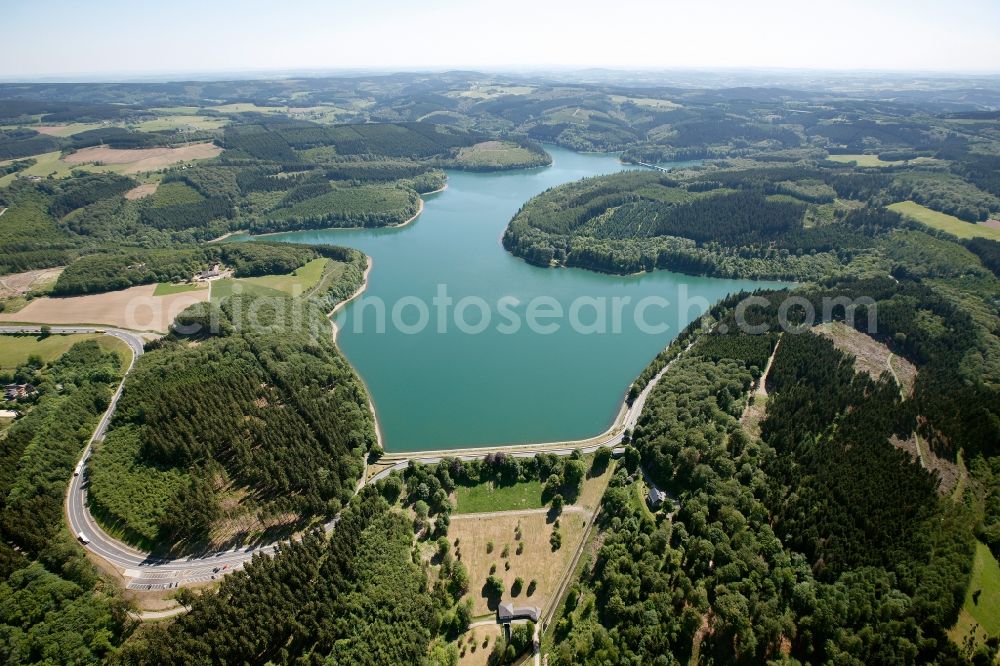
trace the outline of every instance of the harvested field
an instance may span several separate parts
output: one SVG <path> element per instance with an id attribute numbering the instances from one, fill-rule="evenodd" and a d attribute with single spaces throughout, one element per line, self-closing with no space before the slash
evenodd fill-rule
<path id="1" fill-rule="evenodd" d="M 465 597 L 473 600 L 473 617 L 495 612 L 483 590 L 491 565 L 496 564 L 496 575 L 504 580 L 505 592 L 502 599 L 544 608 L 551 600 L 583 537 L 585 523 L 589 521 L 591 514 L 580 509 L 568 507 L 559 518 L 562 543 L 557 551 L 552 550 L 549 540 L 555 524 L 549 521 L 547 509 L 541 509 L 490 514 L 464 514 L 452 516 L 448 535 L 452 542 L 456 558 L 463 562 L 469 572 L 470 590 Z M 525 587 L 517 596 L 512 596 L 512 585 L 517 577 L 523 578 Z M 527 589 L 532 579 L 537 580 L 537 588 L 528 596 Z M 515 527 L 521 526 L 522 541 L 516 540 Z M 505 547 L 509 547 L 508 558 L 501 557 Z M 519 543 L 523 544 L 522 554 L 515 553 Z M 493 541 L 492 552 L 487 553 L 487 544 Z M 509 571 L 504 568 L 507 561 L 512 565 Z"/>
<path id="2" fill-rule="evenodd" d="M 26 294 L 32 291 L 37 291 L 53 284 L 65 267 L 57 267 L 11 274 L 0 277 L 0 298 L 9 298 Z"/>
<path id="3" fill-rule="evenodd" d="M 117 149 L 104 146 L 98 146 L 82 149 L 64 157 L 63 161 L 69 164 L 79 164 L 94 163 L 127 165 L 121 173 L 136 173 L 155 170 L 181 162 L 215 157 L 223 150 L 212 143 L 206 142 L 172 148 L 168 147 L 135 149 Z"/>
<path id="4" fill-rule="evenodd" d="M 67 123 L 69 124 L 40 126 L 31 128 L 42 134 L 60 137 L 67 137 L 85 131 L 97 129 L 104 127 L 103 123 Z"/>
<path id="5" fill-rule="evenodd" d="M 135 200 L 150 196 L 155 193 L 159 185 L 158 181 L 149 183 L 143 183 L 125 193 L 124 198 L 131 200 Z"/>
<path id="6" fill-rule="evenodd" d="M 61 298 L 46 297 L 35 299 L 17 313 L 0 313 L 0 322 L 19 322 L 58 325 L 87 324 L 105 325 L 141 331 L 165 332 L 177 314 L 194 303 L 205 301 L 209 296 L 209 290 L 204 289 L 154 297 L 157 285 L 151 284 L 107 293 Z"/>
<path id="7" fill-rule="evenodd" d="M 855 371 L 866 372 L 876 380 L 884 371 L 890 371 L 900 386 L 903 395 L 911 394 L 917 370 L 912 363 L 892 353 L 884 344 L 857 330 L 840 322 L 831 322 L 816 327 L 816 332 L 830 338 L 837 348 L 855 357 Z"/>

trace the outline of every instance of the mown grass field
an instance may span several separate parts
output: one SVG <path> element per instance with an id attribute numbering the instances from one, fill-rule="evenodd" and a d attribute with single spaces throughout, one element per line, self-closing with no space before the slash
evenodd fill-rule
<path id="1" fill-rule="evenodd" d="M 549 522 L 545 510 L 529 514 L 485 517 L 473 516 L 453 516 L 448 535 L 454 545 L 452 551 L 465 565 L 469 574 L 470 588 L 466 596 L 473 600 L 473 616 L 479 616 L 490 612 L 489 599 L 482 594 L 491 566 L 496 565 L 495 575 L 503 579 L 505 588 L 503 599 L 543 607 L 552 599 L 558 585 L 583 537 L 585 523 L 590 515 L 582 512 L 565 512 L 559 519 L 562 544 L 558 550 L 553 551 L 549 541 L 555 522 Z M 512 596 L 512 587 L 517 576 L 523 579 L 524 587 L 516 596 Z M 536 587 L 529 596 L 527 589 L 532 579 L 536 581 Z M 521 541 L 516 539 L 516 527 L 521 526 Z M 488 542 L 493 542 L 492 552 L 487 552 Z M 501 557 L 505 548 L 509 548 L 507 558 Z M 522 544 L 522 554 L 517 554 L 518 543 Z M 510 570 L 506 569 L 505 562 L 510 562 Z"/>
<path id="2" fill-rule="evenodd" d="M 283 292 L 264 286 L 248 283 L 242 279 L 224 278 L 211 282 L 211 293 L 210 298 L 214 301 L 221 300 L 235 294 L 246 294 L 272 297 L 281 295 Z"/>
<path id="3" fill-rule="evenodd" d="M 30 356 L 38 355 L 44 363 L 51 363 L 78 342 L 95 339 L 103 349 L 116 352 L 126 365 L 131 353 L 124 342 L 115 338 L 99 334 L 74 334 L 72 335 L 51 335 L 44 337 L 32 335 L 0 335 L 0 371 L 10 371 L 27 361 Z"/>
<path id="4" fill-rule="evenodd" d="M 180 284 L 164 283 L 158 283 L 153 293 L 154 296 L 163 296 L 208 288 L 206 285 L 197 283 L 184 283 Z"/>
<path id="5" fill-rule="evenodd" d="M 331 260 L 326 258 L 317 258 L 309 262 L 287 275 L 272 275 L 239 279 L 242 283 L 271 289 L 290 294 L 301 294 L 313 288 L 323 276 L 324 271 Z"/>
<path id="6" fill-rule="evenodd" d="M 68 163 L 61 159 L 62 154 L 59 150 L 47 153 L 31 156 L 30 158 L 36 160 L 36 164 L 18 173 L 8 174 L 0 178 L 0 188 L 8 185 L 16 178 L 20 176 L 36 176 L 40 178 L 46 178 L 50 176 L 57 178 L 67 178 L 73 170 L 79 170 L 91 172 L 104 172 L 125 173 L 130 171 L 133 165 L 122 163 L 115 164 L 105 163 L 100 165 L 89 163 L 76 164 Z M 0 165 L 8 164 L 14 160 L 4 160 Z"/>
<path id="7" fill-rule="evenodd" d="M 953 641 L 962 646 L 970 634 L 974 633 L 977 644 L 984 642 L 987 638 L 1000 637 L 1000 565 L 987 546 L 977 540 L 971 580 L 958 621 L 948 632 Z"/>
<path id="8" fill-rule="evenodd" d="M 33 156 L 30 158 L 36 160 L 36 164 L 20 172 L 20 174 L 9 174 L 0 178 L 0 187 L 5 187 L 19 175 L 28 176 L 36 176 L 44 178 L 50 175 L 59 178 L 67 177 L 70 173 L 73 167 L 61 161 L 61 151 L 52 152 Z M 15 160 L 0 161 L 0 165 L 7 164 Z"/>
<path id="9" fill-rule="evenodd" d="M 922 205 L 912 201 L 904 201 L 891 204 L 888 208 L 928 226 L 951 234 L 962 239 L 981 237 L 1000 241 L 1000 229 L 967 222 L 951 215 L 932 210 Z"/>
<path id="10" fill-rule="evenodd" d="M 314 288 L 327 273 L 326 279 L 339 277 L 343 270 L 343 265 L 326 258 L 316 258 L 287 275 L 273 275 L 235 279 L 225 278 L 211 282 L 211 298 L 217 300 L 225 298 L 235 293 L 253 294 L 263 296 L 276 296 L 281 294 L 302 295 Z"/>
<path id="11" fill-rule="evenodd" d="M 497 624 L 476 626 L 467 633 L 460 636 L 456 643 L 459 650 L 458 666 L 485 666 L 489 663 L 489 659 L 496 641 L 503 634 L 504 626 Z"/>
<path id="12" fill-rule="evenodd" d="M 505 486 L 495 486 L 491 484 L 481 484 L 474 486 L 460 486 L 455 489 L 456 507 L 455 514 L 462 514 L 542 508 L 542 484 L 538 481 L 531 481 Z"/>

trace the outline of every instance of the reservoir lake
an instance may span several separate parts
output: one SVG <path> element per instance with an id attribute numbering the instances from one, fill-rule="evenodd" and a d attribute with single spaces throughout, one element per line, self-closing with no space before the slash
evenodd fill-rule
<path id="1" fill-rule="evenodd" d="M 424 212 L 413 222 L 400 228 L 304 231 L 268 236 L 269 240 L 356 247 L 374 261 L 365 293 L 337 312 L 338 345 L 365 382 L 373 399 L 386 451 L 398 452 L 568 440 L 595 436 L 611 426 L 630 383 L 658 352 L 706 308 L 730 293 L 775 284 L 756 281 L 695 277 L 664 271 L 632 276 L 612 276 L 574 268 L 543 268 L 530 265 L 506 252 L 499 242 L 509 220 L 528 199 L 555 185 L 625 169 L 615 155 L 578 153 L 547 145 L 554 163 L 546 168 L 488 173 L 449 171 L 447 190 L 425 196 Z M 379 306 L 384 313 L 385 327 L 379 327 Z M 562 308 L 563 317 L 545 316 Z M 615 322 L 615 298 L 621 313 Z M 537 325 L 529 326 L 529 309 Z"/>

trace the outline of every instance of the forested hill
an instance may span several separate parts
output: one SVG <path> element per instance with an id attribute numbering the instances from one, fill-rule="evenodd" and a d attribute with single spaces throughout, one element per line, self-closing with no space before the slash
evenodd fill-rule
<path id="1" fill-rule="evenodd" d="M 504 247 L 533 264 L 577 266 L 606 272 L 629 273 L 660 269 L 725 277 L 812 279 L 873 271 L 894 255 L 903 235 L 891 233 L 899 229 L 928 229 L 922 225 L 880 205 L 890 199 L 891 180 L 876 174 L 858 174 L 838 166 L 819 168 L 766 167 L 726 171 L 717 168 L 687 169 L 668 174 L 645 171 L 633 171 L 583 180 L 554 188 L 527 202 L 511 221 L 503 237 Z M 987 253 L 991 243 L 976 241 Z"/>
<path id="2" fill-rule="evenodd" d="M 114 663 L 133 664 L 243 663 L 248 664 L 285 663 L 301 660 L 341 664 L 421 664 L 439 624 L 442 607 L 440 596 L 428 594 L 426 574 L 411 560 L 412 524 L 399 513 L 390 512 L 388 504 L 371 488 L 366 488 L 343 513 L 333 540 L 314 533 L 288 545 L 274 558 L 259 556 L 241 573 L 226 577 L 217 592 L 209 592 L 194 602 L 191 611 L 169 625 L 153 623 L 142 628 L 126 645 Z"/>
<path id="3" fill-rule="evenodd" d="M 64 526 L 64 504 L 67 481 L 101 416 L 124 369 L 121 358 L 92 339 L 75 344 L 53 361 L 44 364 L 37 356 L 14 369 L 11 377 L 21 382 L 32 381 L 39 392 L 30 410 L 6 429 L 0 443 L 0 659 L 7 663 L 69 662 L 92 665 L 107 659 L 129 632 L 128 605 L 116 584 L 104 579 Z"/>
<path id="4" fill-rule="evenodd" d="M 552 657 L 555 664 L 640 662 L 645 663 L 757 663 L 781 659 L 815 663 L 963 663 L 976 649 L 952 643 L 945 631 L 957 618 L 969 579 L 976 522 L 984 520 L 976 489 L 966 495 L 942 496 L 935 491 L 938 479 L 892 443 L 894 435 L 906 437 L 922 426 L 920 396 L 904 399 L 888 372 L 878 379 L 854 372 L 853 358 L 834 348 L 828 339 L 807 332 L 763 337 L 736 334 L 708 334 L 656 384 L 633 435 L 624 469 L 617 474 L 605 496 L 601 546 L 557 616 Z M 747 398 L 775 344 L 779 345 L 768 379 L 769 396 L 761 439 L 746 430 Z M 644 505 L 640 465 L 648 477 L 669 494 L 665 509 L 652 515 Z M 751 314 L 755 322 L 774 322 L 785 292 L 776 292 Z M 713 318 L 732 325 L 733 297 L 713 310 Z M 910 288 L 884 286 L 885 305 Z M 959 432 L 937 420 L 943 437 L 960 437 Z M 827 291 L 802 293 L 816 305 Z M 991 660 L 994 649 L 983 645 L 980 659 Z M 842 284 L 846 293 L 866 286 Z"/>
<path id="5" fill-rule="evenodd" d="M 111 430 L 91 461 L 90 507 L 101 522 L 134 543 L 148 548 L 169 547 L 191 550 L 215 543 L 270 541 L 318 518 L 330 518 L 352 498 L 367 454 L 378 443 L 364 385 L 334 345 L 325 311 L 360 286 L 365 257 L 355 252 L 359 265 L 350 264 L 320 292 L 297 299 L 278 292 L 264 296 L 248 294 L 196 305 L 179 315 L 172 335 L 151 345 L 127 381 Z"/>

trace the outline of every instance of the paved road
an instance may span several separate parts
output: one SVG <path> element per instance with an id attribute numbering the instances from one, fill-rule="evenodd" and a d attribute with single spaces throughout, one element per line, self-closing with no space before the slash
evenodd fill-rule
<path id="1" fill-rule="evenodd" d="M 201 557 L 189 557 L 174 559 L 162 559 L 128 546 L 110 536 L 97 525 L 87 509 L 86 492 L 87 480 L 86 465 L 95 442 L 103 441 L 124 386 L 123 378 L 83 453 L 76 469 L 81 470 L 70 479 L 65 505 L 66 518 L 71 532 L 78 537 L 82 533 L 88 541 L 85 548 L 120 569 L 128 580 L 127 587 L 131 589 L 163 589 L 177 586 L 181 584 L 207 581 L 239 568 L 257 552 L 272 553 L 275 545 L 258 548 L 243 548 L 209 554 Z M 135 332 L 99 327 L 65 326 L 53 326 L 49 329 L 52 334 L 82 334 L 101 333 L 115 337 L 127 343 L 133 354 L 125 375 L 133 369 L 137 358 L 143 353 L 144 341 Z M 41 333 L 40 326 L 0 326 L 0 333 Z"/>
<path id="2" fill-rule="evenodd" d="M 87 477 L 86 466 L 94 443 L 103 441 L 124 386 L 124 377 L 82 455 L 77 467 L 81 471 L 70 479 L 65 508 L 68 525 L 74 536 L 83 535 L 87 542 L 84 547 L 122 571 L 129 589 L 144 590 L 168 589 L 188 584 L 210 581 L 241 568 L 257 553 L 272 554 L 280 548 L 280 543 L 246 547 L 179 558 L 161 558 L 131 547 L 110 536 L 96 524 L 87 507 Z M 650 382 L 624 411 L 624 416 L 604 435 L 577 444 L 573 442 L 534 445 L 511 452 L 507 446 L 478 448 L 473 450 L 446 452 L 430 455 L 418 454 L 406 455 L 392 466 L 359 483 L 358 490 L 367 483 L 375 483 L 395 470 L 405 468 L 411 460 L 429 464 L 438 462 L 445 457 L 456 457 L 463 460 L 480 459 L 490 450 L 507 452 L 514 457 L 531 457 L 541 452 L 567 456 L 577 448 L 587 454 L 602 446 L 610 446 L 617 456 L 625 450 L 621 445 L 624 432 L 634 428 L 647 398 L 657 382 L 673 364 L 673 359 Z M 143 352 L 144 341 L 134 332 L 111 328 L 74 326 L 51 326 L 50 333 L 57 334 L 101 333 L 124 340 L 134 353 L 125 374 L 133 369 L 136 360 Z M 40 326 L 0 326 L 0 333 L 41 333 Z M 323 525 L 327 532 L 333 531 L 338 517 Z"/>
<path id="3" fill-rule="evenodd" d="M 429 454 L 420 453 L 387 455 L 385 458 L 395 464 L 378 472 L 369 479 L 367 483 L 373 483 L 389 475 L 394 471 L 404 469 L 412 461 L 428 464 L 435 464 L 446 458 L 457 458 L 464 461 L 478 459 L 482 459 L 485 454 L 491 451 L 505 452 L 512 457 L 529 458 L 541 453 L 560 455 L 569 455 L 578 448 L 582 453 L 591 453 L 601 446 L 611 447 L 615 456 L 620 455 L 625 451 L 622 443 L 625 432 L 634 430 L 648 397 L 657 383 L 682 356 L 694 345 L 695 339 L 661 369 L 640 392 L 630 405 L 626 405 L 623 414 L 609 430 L 601 435 L 587 440 L 551 443 L 543 443 L 518 447 L 512 450 L 511 446 L 481 447 L 470 449 L 457 449 Z"/>

